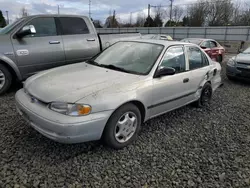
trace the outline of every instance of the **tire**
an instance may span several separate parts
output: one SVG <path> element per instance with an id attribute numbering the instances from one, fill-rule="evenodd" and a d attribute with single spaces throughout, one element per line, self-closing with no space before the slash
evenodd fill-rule
<path id="1" fill-rule="evenodd" d="M 223 60 L 222 55 L 220 55 L 217 57 L 217 61 L 220 63 L 222 63 Z"/>
<path id="2" fill-rule="evenodd" d="M 114 149 L 121 149 L 127 146 L 137 139 L 141 126 L 141 114 L 138 108 L 134 105 L 129 103 L 124 105 L 119 108 L 112 114 L 105 127 L 103 134 L 103 139 L 105 143 L 105 144 Z M 127 137 L 126 137 L 122 135 L 124 132 L 124 135 L 128 134 Z M 134 117 L 136 119 L 133 121 Z M 125 120 L 128 119 L 127 121 Z"/>
<path id="3" fill-rule="evenodd" d="M 228 80 L 233 81 L 234 81 L 236 80 L 237 79 L 231 76 L 227 75 Z"/>
<path id="4" fill-rule="evenodd" d="M 0 64 L 0 95 L 4 94 L 10 87 L 12 82 L 12 76 L 8 69 L 4 66 L 5 65 Z"/>
<path id="5" fill-rule="evenodd" d="M 200 98 L 195 102 L 194 101 L 193 105 L 199 108 L 205 107 L 209 105 L 211 101 L 213 92 L 211 84 L 207 82 L 206 85 L 205 83 L 202 89 Z M 208 92 L 210 93 L 207 93 Z"/>

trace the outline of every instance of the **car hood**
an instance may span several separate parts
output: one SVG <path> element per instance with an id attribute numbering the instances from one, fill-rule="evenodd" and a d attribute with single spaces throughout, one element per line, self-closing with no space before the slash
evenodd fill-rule
<path id="1" fill-rule="evenodd" d="M 69 65 L 56 68 L 41 72 L 29 78 L 25 83 L 24 88 L 29 94 L 46 103 L 49 103 L 54 101 L 69 102 L 73 103 L 96 92 L 109 88 L 110 92 L 112 92 L 112 88 L 116 87 L 124 88 L 125 85 L 139 81 L 141 76 L 125 73 L 104 68 L 84 63 L 76 63 L 78 64 Z"/>
<path id="2" fill-rule="evenodd" d="M 238 62 L 245 63 L 249 63 L 250 65 L 250 54 L 247 54 L 242 53 L 238 54 L 235 58 L 235 61 Z"/>

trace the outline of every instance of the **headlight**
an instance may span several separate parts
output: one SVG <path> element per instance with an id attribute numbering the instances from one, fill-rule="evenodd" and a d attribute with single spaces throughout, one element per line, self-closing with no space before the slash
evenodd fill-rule
<path id="1" fill-rule="evenodd" d="M 80 116 L 87 115 L 91 113 L 91 107 L 90 105 L 80 104 L 70 104 L 62 102 L 52 102 L 49 106 L 50 109 L 54 111 L 65 115 L 74 116 Z"/>
<path id="2" fill-rule="evenodd" d="M 232 58 L 228 60 L 230 61 L 227 62 L 227 65 L 231 66 L 235 66 L 235 64 L 236 64 L 234 59 Z"/>

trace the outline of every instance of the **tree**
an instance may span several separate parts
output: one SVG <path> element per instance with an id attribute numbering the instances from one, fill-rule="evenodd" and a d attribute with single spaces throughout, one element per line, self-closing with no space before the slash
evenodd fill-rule
<path id="1" fill-rule="evenodd" d="M 3 15 L 1 9 L 0 12 L 0 28 L 7 26 L 6 25 L 6 21 Z"/>
<path id="2" fill-rule="evenodd" d="M 208 10 L 208 2 L 204 0 L 199 0 L 198 2 L 194 4 L 187 7 L 187 9 L 189 20 L 189 25 L 192 26 L 201 26 L 206 23 L 205 22 L 207 16 Z"/>
<path id="3" fill-rule="evenodd" d="M 29 15 L 28 10 L 24 7 L 22 7 L 20 11 L 20 15 L 21 17 L 25 17 Z"/>
<path id="4" fill-rule="evenodd" d="M 102 28 L 102 24 L 100 20 L 94 20 L 93 23 L 96 29 L 97 28 Z"/>
<path id="5" fill-rule="evenodd" d="M 221 1 L 211 0 L 208 5 L 207 14 L 207 18 L 210 26 L 217 26 L 228 25 L 231 21 L 231 19 L 234 13 L 235 8 L 231 0 L 225 0 Z"/>
<path id="6" fill-rule="evenodd" d="M 184 10 L 182 7 L 178 6 L 174 6 L 172 11 L 173 13 L 173 20 L 178 23 L 178 21 L 179 23 L 182 16 L 183 16 Z"/>
<path id="7" fill-rule="evenodd" d="M 189 20 L 188 16 L 184 16 L 182 20 L 182 26 L 189 26 Z"/>
<path id="8" fill-rule="evenodd" d="M 145 22 L 145 18 L 140 14 L 138 14 L 137 17 L 135 25 L 137 27 L 143 27 L 143 26 Z"/>
<path id="9" fill-rule="evenodd" d="M 154 25 L 157 27 L 161 27 L 163 23 L 163 22 L 159 14 L 156 14 L 155 18 L 154 19 Z"/>
<path id="10" fill-rule="evenodd" d="M 119 27 L 119 24 L 115 16 L 110 16 L 106 19 L 104 27 L 105 26 L 107 28 L 112 28 Z"/>
<path id="11" fill-rule="evenodd" d="M 154 21 L 154 26 L 159 27 L 161 27 L 163 23 L 162 18 L 163 12 L 161 6 L 162 5 L 158 5 L 155 13 L 155 17 L 153 21 Z"/>
<path id="12" fill-rule="evenodd" d="M 155 24 L 153 19 L 149 16 L 146 18 L 145 24 L 144 22 L 144 27 L 155 27 Z"/>

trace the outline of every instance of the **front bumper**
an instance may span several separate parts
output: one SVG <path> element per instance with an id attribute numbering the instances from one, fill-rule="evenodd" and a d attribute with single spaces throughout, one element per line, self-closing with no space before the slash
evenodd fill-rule
<path id="1" fill-rule="evenodd" d="M 105 126 L 107 122 L 113 111 L 107 111 L 95 113 L 85 116 L 77 117 L 73 117 L 60 114 L 51 110 L 45 105 L 38 102 L 32 103 L 30 96 L 25 93 L 23 88 L 16 93 L 15 97 L 17 110 L 22 116 L 32 127 L 43 135 L 55 141 L 63 143 L 78 143 L 96 140 L 99 140 L 101 137 Z"/>
<path id="2" fill-rule="evenodd" d="M 228 76 L 232 77 L 246 80 L 250 80 L 250 68 L 244 67 L 235 66 L 231 66 L 227 65 L 226 68 L 226 72 L 227 76 Z"/>

